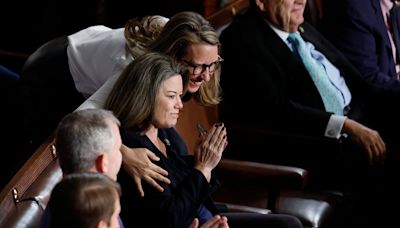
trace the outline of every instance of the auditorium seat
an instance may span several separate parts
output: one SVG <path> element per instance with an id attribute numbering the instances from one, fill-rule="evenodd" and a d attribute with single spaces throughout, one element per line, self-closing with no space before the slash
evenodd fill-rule
<path id="1" fill-rule="evenodd" d="M 62 173 L 57 161 L 53 135 L 50 136 L 35 152 L 16 174 L 1 192 L 0 195 L 0 206 L 1 210 L 0 217 L 0 227 L 37 227 L 45 207 L 47 204 L 52 189 L 55 185 L 62 177 Z"/>
<path id="2" fill-rule="evenodd" d="M 335 220 L 339 215 L 343 195 L 339 192 L 327 189 L 323 191 L 309 191 L 307 187 L 308 172 L 303 169 L 291 166 L 277 165 L 256 162 L 252 162 L 241 159 L 227 159 L 223 154 L 223 158 L 217 168 L 217 172 L 221 182 L 221 187 L 214 195 L 215 201 L 247 206 L 254 208 L 268 209 L 272 213 L 276 213 L 293 215 L 299 218 L 305 227 L 324 228 L 335 227 L 336 221 Z M 194 146 L 198 137 L 198 133 L 196 129 L 196 124 L 199 123 L 209 130 L 213 124 L 219 122 L 218 117 L 218 106 L 202 107 L 191 100 L 185 103 L 178 122 L 176 128 L 187 144 L 189 151 L 193 151 Z M 227 125 L 228 137 L 228 146 L 237 145 L 234 140 L 240 141 L 240 139 L 232 139 L 230 136 L 231 129 Z M 266 147 L 257 148 L 260 153 L 265 153 Z M 246 153 L 246 147 L 240 147 L 241 153 Z M 253 136 L 244 132 L 249 137 Z"/>

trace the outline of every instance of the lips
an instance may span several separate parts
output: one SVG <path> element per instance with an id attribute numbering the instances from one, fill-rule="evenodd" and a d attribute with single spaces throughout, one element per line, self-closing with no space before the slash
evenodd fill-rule
<path id="1" fill-rule="evenodd" d="M 172 113 L 171 116 L 177 118 L 179 117 L 179 113 Z"/>
<path id="2" fill-rule="evenodd" d="M 192 79 L 190 80 L 190 84 L 197 86 L 200 86 L 202 82 L 203 81 L 201 77 L 197 77 L 199 78 Z"/>

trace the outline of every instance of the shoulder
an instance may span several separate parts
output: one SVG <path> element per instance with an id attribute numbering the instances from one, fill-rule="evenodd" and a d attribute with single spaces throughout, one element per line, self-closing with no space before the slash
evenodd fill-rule
<path id="1" fill-rule="evenodd" d="M 124 144 L 125 145 L 131 148 L 135 148 L 144 147 L 144 141 L 145 135 L 143 135 L 136 131 L 132 129 L 129 129 L 123 128 L 121 126 L 120 131 L 122 141 Z"/>
<path id="2" fill-rule="evenodd" d="M 74 39 L 72 40 L 79 39 L 94 36 L 105 33 L 106 32 L 112 31 L 112 29 L 102 25 L 94 25 L 96 26 L 91 26 L 87 28 L 81 30 L 75 33 L 68 36 L 69 39 Z"/>
<path id="3" fill-rule="evenodd" d="M 232 31 L 230 30 L 246 29 L 246 30 L 259 27 L 255 26 L 254 25 L 257 21 L 262 21 L 262 19 L 256 12 L 252 10 L 248 10 L 248 11 L 236 15 L 232 21 L 227 27 L 227 28 L 222 31 L 221 34 L 222 35 L 227 32 Z M 254 24 L 252 25 L 254 26 L 249 26 L 249 24 Z"/>
<path id="4" fill-rule="evenodd" d="M 68 38 L 70 45 L 78 47 L 84 45 L 91 45 L 89 44 L 97 45 L 103 43 L 121 43 L 125 44 L 124 30 L 123 28 L 117 29 L 112 29 L 102 25 L 95 25 L 97 26 L 92 26 L 82 30 L 78 31 L 78 32 L 68 36 Z"/>

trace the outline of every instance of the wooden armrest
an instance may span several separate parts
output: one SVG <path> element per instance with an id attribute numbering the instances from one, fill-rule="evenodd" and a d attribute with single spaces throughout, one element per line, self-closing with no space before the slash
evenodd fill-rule
<path id="1" fill-rule="evenodd" d="M 247 161 L 243 161 L 224 158 L 220 162 L 217 169 L 220 175 L 223 175 L 225 180 L 229 179 L 233 179 L 235 181 L 244 181 L 248 182 L 256 181 L 268 186 L 279 187 L 296 188 L 301 189 L 305 187 L 307 183 L 307 171 L 301 168 L 280 165 L 276 165 L 261 163 Z"/>

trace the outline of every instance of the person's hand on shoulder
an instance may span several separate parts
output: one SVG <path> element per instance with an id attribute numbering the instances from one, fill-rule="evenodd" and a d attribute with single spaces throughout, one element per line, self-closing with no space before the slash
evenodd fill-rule
<path id="1" fill-rule="evenodd" d="M 162 168 L 154 164 L 152 161 L 158 161 L 159 159 L 154 153 L 149 150 L 145 148 L 129 148 L 122 144 L 121 152 L 122 150 L 123 163 L 123 167 L 134 180 L 137 189 L 139 193 L 143 198 L 144 192 L 142 187 L 141 180 L 143 180 L 161 192 L 164 190 L 157 182 L 158 181 L 168 184 L 170 184 L 170 180 L 167 178 L 168 172 Z"/>

